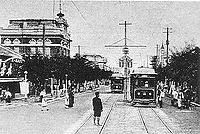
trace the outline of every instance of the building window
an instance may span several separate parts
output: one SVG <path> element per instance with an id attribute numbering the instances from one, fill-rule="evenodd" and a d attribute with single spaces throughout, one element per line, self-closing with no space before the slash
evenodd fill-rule
<path id="1" fill-rule="evenodd" d="M 19 47 L 14 47 L 14 51 L 18 53 L 19 53 Z"/>
<path id="2" fill-rule="evenodd" d="M 25 53 L 27 54 L 31 54 L 31 48 L 29 47 L 25 47 Z"/>
<path id="3" fill-rule="evenodd" d="M 29 44 L 36 44 L 36 43 L 35 39 L 31 39 L 29 42 Z"/>
<path id="4" fill-rule="evenodd" d="M 52 43 L 50 39 L 47 38 L 45 41 L 45 43 L 50 44 Z"/>
<path id="5" fill-rule="evenodd" d="M 42 44 L 43 42 L 43 40 L 42 39 L 38 39 L 37 42 L 37 44 Z"/>
<path id="6" fill-rule="evenodd" d="M 7 38 L 7 39 L 4 40 L 4 44 L 11 44 L 11 40 Z"/>
<path id="7" fill-rule="evenodd" d="M 45 54 L 49 56 L 50 54 L 50 47 L 45 47 Z"/>
<path id="8" fill-rule="evenodd" d="M 43 47 L 38 47 L 38 52 L 41 54 L 43 54 Z"/>
<path id="9" fill-rule="evenodd" d="M 58 47 L 51 47 L 50 52 L 50 54 L 51 56 L 56 55 L 60 55 L 60 48 Z"/>
<path id="10" fill-rule="evenodd" d="M 36 47 L 31 47 L 31 54 L 36 54 Z"/>
<path id="11" fill-rule="evenodd" d="M 23 54 L 24 52 L 24 47 L 19 47 L 19 53 Z"/>
<path id="12" fill-rule="evenodd" d="M 20 40 L 16 38 L 16 39 L 13 40 L 13 44 L 20 44 Z"/>

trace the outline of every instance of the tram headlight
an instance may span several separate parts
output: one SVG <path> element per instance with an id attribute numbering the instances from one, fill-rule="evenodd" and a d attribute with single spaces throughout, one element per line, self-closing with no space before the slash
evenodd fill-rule
<path id="1" fill-rule="evenodd" d="M 152 94 L 150 91 L 149 93 L 150 97 Z"/>

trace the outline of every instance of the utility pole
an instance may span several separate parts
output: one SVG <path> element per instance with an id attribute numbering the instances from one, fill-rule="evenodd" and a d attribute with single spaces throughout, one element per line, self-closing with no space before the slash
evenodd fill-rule
<path id="1" fill-rule="evenodd" d="M 162 33 L 167 33 L 167 38 L 166 42 L 167 48 L 167 62 L 166 62 L 168 66 L 168 61 L 169 63 L 168 59 L 169 61 L 169 53 L 168 55 L 169 49 L 168 48 L 169 44 L 169 40 L 168 36 L 169 38 L 169 33 L 173 33 L 168 31 L 170 30 L 169 29 L 171 30 L 172 28 L 167 28 L 169 27 L 165 28 L 167 31 L 168 32 L 164 32 Z"/>
<path id="2" fill-rule="evenodd" d="M 22 32 L 22 38 L 21 43 L 24 44 L 23 33 L 24 35 L 23 30 L 23 22 L 19 24 Z M 22 49 L 23 47 L 23 53 L 25 53 L 25 47 L 23 45 Z"/>
<path id="3" fill-rule="evenodd" d="M 43 24 L 43 56 L 45 56 L 45 24 Z"/>
<path id="4" fill-rule="evenodd" d="M 126 30 L 126 26 L 129 25 L 133 25 L 131 23 L 127 23 L 125 20 L 125 23 L 119 23 L 119 25 L 124 25 L 125 27 L 125 44 L 123 50 L 125 57 L 125 65 L 124 69 L 125 79 L 125 86 L 124 95 L 124 99 L 127 100 L 127 94 L 128 80 L 128 55 L 127 57 L 128 53 L 127 42 Z"/>
<path id="5" fill-rule="evenodd" d="M 159 52 L 159 48 L 157 47 L 159 47 L 157 43 L 156 48 L 156 67 L 158 64 Z"/>
<path id="6" fill-rule="evenodd" d="M 128 54 L 128 47 L 147 47 L 145 46 L 127 46 L 127 39 L 126 32 L 127 34 L 126 27 L 128 25 L 132 25 L 131 23 L 127 23 L 126 21 L 123 23 L 119 23 L 119 25 L 124 25 L 125 27 L 125 38 L 121 39 L 120 40 L 115 42 L 111 45 L 107 45 L 104 47 L 123 47 L 123 51 L 125 59 L 124 73 L 125 75 L 125 83 L 124 96 L 124 100 L 127 100 L 128 83 L 128 57 L 129 59 Z M 117 43 L 123 40 L 125 40 L 125 44 L 122 46 L 116 45 L 112 45 Z"/>
<path id="7" fill-rule="evenodd" d="M 157 43 L 156 48 L 156 56 L 158 57 L 159 52 L 158 45 Z"/>

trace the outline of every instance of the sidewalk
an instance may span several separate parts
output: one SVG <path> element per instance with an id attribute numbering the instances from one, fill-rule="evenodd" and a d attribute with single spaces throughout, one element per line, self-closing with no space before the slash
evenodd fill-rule
<path id="1" fill-rule="evenodd" d="M 34 97 L 36 96 L 28 97 L 26 102 L 25 97 L 25 95 L 19 94 L 20 95 L 16 95 L 15 98 L 12 99 L 10 104 L 5 103 L 5 100 L 1 101 L 0 102 L 0 107 L 3 106 L 11 105 L 15 104 L 13 105 L 19 104 L 23 105 L 34 104 L 39 105 L 42 103 L 40 102 L 39 101 L 39 96 Z M 65 96 L 57 97 L 53 96 L 53 97 L 49 94 L 47 94 L 47 102 L 50 103 L 54 102 L 55 101 L 64 99 Z M 98 88 L 95 88 L 91 90 L 86 90 L 82 92 L 78 92 L 73 95 L 77 95 L 85 93 L 95 92 L 95 91 L 100 89 L 100 87 L 96 87 Z"/>

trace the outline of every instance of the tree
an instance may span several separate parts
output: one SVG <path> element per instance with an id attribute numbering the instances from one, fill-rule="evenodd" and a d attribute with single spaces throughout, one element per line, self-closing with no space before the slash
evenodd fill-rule
<path id="1" fill-rule="evenodd" d="M 190 87 L 190 85 L 196 88 L 197 86 L 198 68 L 198 64 L 199 54 L 197 50 L 197 46 L 195 49 L 193 45 L 187 45 L 185 48 L 180 51 L 177 50 L 173 52 L 172 50 L 172 53 L 171 58 L 169 63 L 167 66 L 163 67 L 159 65 L 156 69 L 156 71 L 158 74 L 158 79 L 160 80 L 164 80 L 165 78 L 165 77 L 176 82 L 177 83 L 184 84 L 182 83 L 187 82 Z"/>

